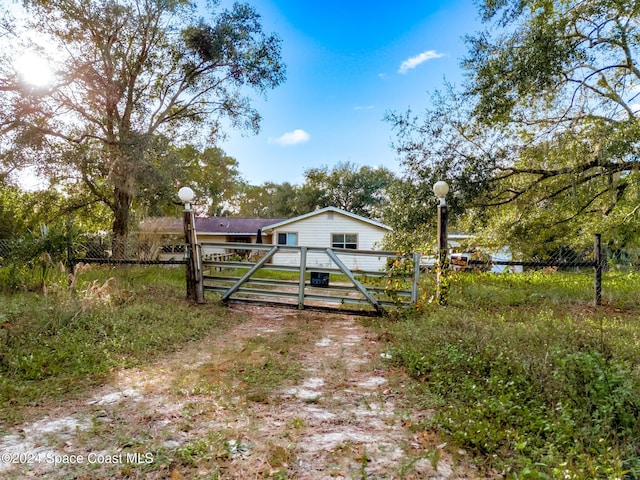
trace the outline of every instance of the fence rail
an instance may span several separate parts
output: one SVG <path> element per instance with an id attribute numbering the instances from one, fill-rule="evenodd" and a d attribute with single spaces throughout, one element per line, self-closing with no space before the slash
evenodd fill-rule
<path id="1" fill-rule="evenodd" d="M 593 292 L 595 303 L 600 304 L 602 292 L 602 274 L 606 272 L 640 272 L 640 246 L 615 247 L 615 242 L 597 248 L 594 241 L 594 251 L 574 251 L 568 248 L 559 249 L 553 256 L 514 259 L 510 257 L 467 254 L 456 254 L 451 257 L 451 263 L 454 270 L 476 269 L 485 271 L 498 270 L 515 272 L 544 269 L 568 273 L 585 273 L 593 275 Z M 183 242 L 165 239 L 143 238 L 131 238 L 127 245 L 126 254 L 123 258 L 114 258 L 110 238 L 82 236 L 62 250 L 62 257 L 56 257 L 56 262 L 62 261 L 71 268 L 80 263 L 110 265 L 185 265 L 190 257 L 190 248 Z M 221 244 L 218 250 L 205 249 L 202 253 L 203 262 L 210 271 L 205 281 L 210 287 L 208 291 L 218 290 L 222 294 L 233 285 L 230 271 L 247 272 L 273 245 L 235 244 Z M 307 303 L 326 303 L 357 304 L 363 299 L 353 300 L 358 293 L 348 279 L 345 287 L 332 279 L 344 274 L 322 249 L 307 249 L 306 253 L 309 257 L 323 255 L 329 266 L 316 265 L 305 267 L 305 289 L 302 300 Z M 299 265 L 274 265 L 272 261 L 268 266 L 274 271 L 294 273 L 295 280 L 261 279 L 254 276 L 235 293 L 235 297 L 256 298 L 260 292 L 265 298 L 274 296 L 273 290 L 278 289 L 285 293 L 281 297 L 294 304 L 300 301 Z M 381 269 L 365 268 L 354 268 L 356 279 L 367 286 L 370 293 L 377 298 L 380 306 L 384 308 L 392 304 L 405 303 L 415 300 L 416 295 L 415 288 L 373 285 L 374 281 L 395 282 L 393 275 L 383 278 L 389 272 L 381 273 Z M 10 262 L 26 262 L 31 260 L 22 257 L 26 251 L 24 239 L 0 239 L 0 265 Z M 330 290 L 325 286 L 312 285 L 311 272 L 316 276 L 328 275 L 330 279 Z M 361 253 L 374 258 L 383 256 L 390 261 L 398 260 L 397 253 L 371 251 Z M 424 256 L 420 265 L 427 269 L 433 268 L 432 257 Z M 347 250 L 337 254 L 338 259 L 348 255 L 355 255 L 353 251 Z M 288 250 L 290 255 L 300 255 L 301 250 Z M 463 251 L 474 252 L 473 247 Z M 225 276 L 218 270 L 227 270 Z M 280 255 L 287 250 L 281 247 Z"/>
<path id="2" fill-rule="evenodd" d="M 402 257 L 401 261 L 406 261 L 409 269 L 408 275 L 394 275 L 394 270 L 388 268 L 388 258 L 397 262 L 401 260 L 396 252 L 368 251 L 314 247 L 227 243 L 202 243 L 200 247 L 202 251 L 203 290 L 221 294 L 221 301 L 266 302 L 292 305 L 301 308 L 326 306 L 330 304 L 349 305 L 370 305 L 379 313 L 384 313 L 387 307 L 407 306 L 414 303 L 418 297 L 419 258 L 417 254 Z M 227 260 L 206 260 L 214 255 L 225 255 L 231 250 L 238 258 Z M 353 268 L 357 265 L 367 265 L 369 269 Z"/>
<path id="3" fill-rule="evenodd" d="M 70 266 L 81 263 L 90 264 L 103 264 L 178 265 L 185 264 L 186 246 L 184 242 L 151 242 L 132 239 L 127 242 L 123 255 L 119 257 L 113 255 L 112 244 L 109 238 L 97 237 L 95 238 L 80 238 L 61 246 L 52 247 L 43 242 L 43 245 L 27 245 L 19 239 L 0 239 L 0 265 L 12 259 L 25 262 L 29 261 L 28 255 L 39 255 L 46 252 L 54 256 L 54 249 L 56 261 L 61 261 Z"/>

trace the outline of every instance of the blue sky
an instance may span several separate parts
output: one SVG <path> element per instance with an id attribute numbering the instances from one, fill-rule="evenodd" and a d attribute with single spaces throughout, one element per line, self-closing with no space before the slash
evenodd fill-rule
<path id="1" fill-rule="evenodd" d="M 265 31 L 278 33 L 282 40 L 282 55 L 287 67 L 287 82 L 268 93 L 266 100 L 255 95 L 254 104 L 263 117 L 259 135 L 243 136 L 236 132 L 229 132 L 231 138 L 219 145 L 230 155 L 238 160 L 243 177 L 254 185 L 269 181 L 302 184 L 304 171 L 309 168 L 324 166 L 332 167 L 342 161 L 358 165 L 383 166 L 399 172 L 398 160 L 390 145 L 393 133 L 390 125 L 382 120 L 386 111 L 404 111 L 408 108 L 419 111 L 428 105 L 430 93 L 443 85 L 444 79 L 459 84 L 462 79 L 460 60 L 466 52 L 463 36 L 477 31 L 481 26 L 472 0 L 437 1 L 402 0 L 398 2 L 350 0 L 252 0 L 252 4 L 261 15 Z"/>

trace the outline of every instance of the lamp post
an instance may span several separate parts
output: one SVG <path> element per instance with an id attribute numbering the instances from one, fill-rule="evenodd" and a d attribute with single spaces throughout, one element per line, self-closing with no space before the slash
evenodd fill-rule
<path id="1" fill-rule="evenodd" d="M 439 181 L 434 184 L 433 189 L 436 196 L 439 200 L 438 208 L 437 229 L 438 243 L 437 282 L 437 300 L 440 305 L 447 305 L 447 292 L 448 288 L 447 284 L 446 275 L 449 267 L 447 255 L 448 251 L 448 235 L 447 231 L 448 215 L 446 200 L 446 196 L 449 190 L 448 184 L 443 181 Z"/>
<path id="2" fill-rule="evenodd" d="M 198 303 L 204 303 L 203 286 L 202 281 L 200 257 L 198 248 L 195 224 L 194 212 L 191 206 L 191 202 L 195 196 L 193 190 L 189 187 L 181 187 L 178 192 L 178 197 L 184 205 L 183 219 L 186 248 L 185 254 L 186 264 L 186 280 L 187 298 Z"/>

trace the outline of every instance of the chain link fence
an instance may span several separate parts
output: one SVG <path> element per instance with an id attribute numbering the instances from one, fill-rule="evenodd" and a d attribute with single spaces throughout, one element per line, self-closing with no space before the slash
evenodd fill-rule
<path id="1" fill-rule="evenodd" d="M 128 239 L 122 250 L 123 254 L 116 257 L 113 252 L 113 242 L 109 236 L 95 235 L 83 235 L 66 242 L 66 254 L 64 260 L 66 264 L 71 265 L 81 263 L 108 264 L 184 264 L 186 247 L 184 241 L 168 238 L 149 238 L 133 237 Z M 5 264 L 12 258 L 20 262 L 29 260 L 19 258 L 23 251 L 21 239 L 0 239 L 0 265 Z"/>
<path id="2" fill-rule="evenodd" d="M 72 245 L 70 251 L 70 263 L 123 264 L 184 264 L 186 247 L 184 240 L 180 241 L 176 239 L 159 237 L 130 237 L 120 250 L 120 255 L 114 255 L 113 241 L 111 237 L 105 236 L 84 236 Z"/>
<path id="3" fill-rule="evenodd" d="M 450 266 L 453 271 L 472 271 L 511 274 L 539 272 L 549 274 L 544 277 L 549 289 L 559 288 L 568 282 L 575 282 L 587 297 L 595 295 L 595 304 L 600 304 L 600 295 L 604 292 L 604 302 L 617 303 L 609 294 L 610 286 L 614 280 L 624 281 L 624 275 L 640 274 L 640 245 L 616 246 L 614 241 L 591 249 L 578 250 L 567 247 L 558 248 L 548 253 L 533 254 L 526 256 L 513 254 L 507 249 L 492 252 L 471 243 L 456 246 L 450 254 Z M 100 235 L 75 235 L 73 241 L 63 240 L 67 243 L 60 249 L 58 244 L 58 254 L 62 253 L 62 260 L 71 270 L 76 263 L 94 264 L 185 265 L 188 249 L 183 238 L 154 235 L 131 236 L 122 250 L 123 255 L 114 255 L 113 243 L 110 236 Z M 20 262 L 20 254 L 25 252 L 20 239 L 0 239 L 0 265 L 7 265 L 9 261 Z M 423 270 L 432 270 L 434 257 L 423 257 L 421 264 Z M 629 292 L 629 298 L 634 297 L 633 303 L 640 302 L 640 293 Z"/>
<path id="4" fill-rule="evenodd" d="M 0 265 L 3 263 L 6 258 L 8 258 L 11 252 L 11 241 L 7 239 L 0 239 Z"/>
<path id="5" fill-rule="evenodd" d="M 557 249 L 546 254 L 522 255 L 514 255 L 504 252 L 493 254 L 486 253 L 482 248 L 474 249 L 473 247 L 464 252 L 453 252 L 450 257 L 450 262 L 453 270 L 461 271 L 466 270 L 475 270 L 492 271 L 496 273 L 521 273 L 532 271 L 546 270 L 550 273 L 554 272 L 579 273 L 590 273 L 598 264 L 598 257 L 604 272 L 640 272 L 640 246 L 613 247 L 601 244 L 599 254 L 594 250 L 578 250 L 567 247 Z"/>
<path id="6" fill-rule="evenodd" d="M 550 291 L 554 289 L 565 289 L 574 284 L 577 289 L 582 289 L 584 295 L 590 295 L 596 305 L 604 303 L 619 303 L 613 294 L 612 284 L 616 284 L 617 289 L 627 276 L 640 273 L 640 245 L 615 246 L 615 242 L 602 246 L 600 235 L 595 235 L 593 247 L 580 250 L 566 246 L 540 253 L 514 255 L 507 249 L 502 249 L 498 252 L 488 253 L 491 249 L 475 246 L 472 242 L 454 247 L 449 259 L 451 270 L 455 272 L 474 271 L 513 274 L 544 274 L 544 281 Z M 634 304 L 640 303 L 640 296 L 636 291 Z M 625 304 L 633 296 L 633 292 L 625 298 Z M 485 277 L 483 281 L 491 281 L 490 277 Z"/>
<path id="7" fill-rule="evenodd" d="M 606 258 L 606 269 L 611 271 L 630 272 L 640 272 L 640 245 L 635 246 L 627 246 L 622 248 L 609 246 L 604 248 L 604 258 Z"/>

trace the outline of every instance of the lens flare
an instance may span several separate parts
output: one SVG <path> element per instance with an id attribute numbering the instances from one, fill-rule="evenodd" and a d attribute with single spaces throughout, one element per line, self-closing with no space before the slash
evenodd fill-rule
<path id="1" fill-rule="evenodd" d="M 49 62 L 41 56 L 30 52 L 24 54 L 17 59 L 14 65 L 17 73 L 22 80 L 34 86 L 43 87 L 52 83 L 53 74 Z"/>

